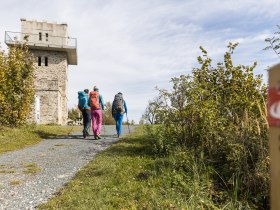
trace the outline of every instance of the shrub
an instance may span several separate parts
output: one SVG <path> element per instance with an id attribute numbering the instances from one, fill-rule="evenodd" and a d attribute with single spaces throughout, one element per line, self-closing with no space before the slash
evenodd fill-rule
<path id="1" fill-rule="evenodd" d="M 268 183 L 269 179 L 268 168 L 268 127 L 266 119 L 266 88 L 263 84 L 261 75 L 254 75 L 255 62 L 253 66 L 233 65 L 232 54 L 237 44 L 229 43 L 228 50 L 224 55 L 224 63 L 218 63 L 216 67 L 211 66 L 212 59 L 208 56 L 207 51 L 201 47 L 202 55 L 197 58 L 201 68 L 194 68 L 191 75 L 182 75 L 177 78 L 172 78 L 173 87 L 172 91 L 161 90 L 159 95 L 165 102 L 165 108 L 158 111 L 158 115 L 163 119 L 162 129 L 159 128 L 153 136 L 159 136 L 154 141 L 155 148 L 161 148 L 156 150 L 162 154 L 163 151 L 167 154 L 179 146 L 183 148 L 195 151 L 195 154 L 203 154 L 205 164 L 211 165 L 218 175 L 215 177 L 217 184 L 217 188 L 232 189 L 237 198 L 241 195 L 254 196 L 254 202 L 261 202 L 261 199 L 268 196 Z"/>
<path id="2" fill-rule="evenodd" d="M 34 73 L 33 58 L 25 45 L 18 45 L 11 47 L 8 54 L 5 54 L 3 50 L 0 50 L 0 106 L 0 125 L 4 125 L 9 126 L 16 127 L 25 123 L 30 113 L 31 105 L 34 100 Z"/>

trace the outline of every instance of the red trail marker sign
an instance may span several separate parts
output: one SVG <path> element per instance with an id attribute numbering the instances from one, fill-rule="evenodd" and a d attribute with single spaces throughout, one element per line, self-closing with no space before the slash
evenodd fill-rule
<path id="1" fill-rule="evenodd" d="M 269 87 L 268 92 L 269 96 L 268 101 L 268 110 L 267 108 L 268 114 L 268 120 L 269 126 L 280 126 L 280 86 L 276 86 L 272 87 Z"/>
<path id="2" fill-rule="evenodd" d="M 271 205 L 271 210 L 280 210 L 280 64 L 278 64 L 269 69 L 269 84 L 268 95 L 267 110 L 268 114 L 269 134 L 269 144 L 271 171 L 270 199 Z"/>

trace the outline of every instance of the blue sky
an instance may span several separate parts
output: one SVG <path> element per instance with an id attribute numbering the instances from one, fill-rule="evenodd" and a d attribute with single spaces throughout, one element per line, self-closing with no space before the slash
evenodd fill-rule
<path id="1" fill-rule="evenodd" d="M 266 66 L 271 66 L 280 61 L 278 57 L 271 51 L 262 51 L 266 44 L 263 39 L 273 36 L 277 24 L 280 24 L 279 16 L 280 0 L 274 0 L 143 0 L 62 0 L 37 1 L 33 0 L 10 0 L 1 2 L 0 25 L 0 42 L 4 49 L 4 31 L 20 31 L 20 18 L 35 19 L 39 21 L 46 20 L 50 22 L 68 22 L 69 36 L 77 38 L 78 44 L 78 66 L 69 66 L 69 109 L 77 104 L 77 91 L 87 88 L 91 89 L 95 84 L 99 87 L 105 101 L 112 101 L 115 94 L 119 91 L 123 92 L 129 111 L 129 118 L 138 121 L 146 108 L 148 101 L 157 95 L 156 87 L 170 89 L 171 85 L 169 81 L 172 77 L 190 73 L 193 67 L 197 66 L 196 57 L 200 54 L 199 46 L 203 46 L 208 52 L 214 63 L 222 60 L 228 42 L 241 42 L 233 57 L 235 64 L 251 65 L 255 61 L 259 62 L 255 73 L 264 74 L 264 81 L 267 80 Z"/>

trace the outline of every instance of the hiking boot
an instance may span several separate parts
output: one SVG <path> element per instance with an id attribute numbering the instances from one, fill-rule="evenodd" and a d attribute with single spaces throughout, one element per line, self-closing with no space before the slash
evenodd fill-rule
<path id="1" fill-rule="evenodd" d="M 94 140 L 97 140 L 97 136 L 95 134 L 94 136 Z"/>
<path id="2" fill-rule="evenodd" d="M 83 137 L 86 138 L 87 134 L 87 133 L 84 129 L 83 131 Z"/>
<path id="3" fill-rule="evenodd" d="M 96 135 L 97 139 L 101 139 L 101 136 L 100 135 Z"/>

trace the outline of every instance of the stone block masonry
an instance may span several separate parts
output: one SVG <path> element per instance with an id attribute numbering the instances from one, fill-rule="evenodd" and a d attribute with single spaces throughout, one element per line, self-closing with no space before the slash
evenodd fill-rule
<path id="1" fill-rule="evenodd" d="M 68 103 L 67 95 L 67 91 L 68 81 L 67 76 L 68 72 L 67 71 L 68 67 L 67 60 L 67 56 L 65 52 L 35 50 L 30 51 L 33 53 L 37 62 L 33 64 L 36 66 L 35 79 L 36 77 L 35 85 L 36 95 L 40 97 L 40 124 L 46 124 L 51 123 L 66 124 L 67 122 L 68 114 L 67 101 Z M 41 66 L 38 66 L 38 59 L 41 58 Z M 48 64 L 46 67 L 44 61 L 47 57 Z"/>
<path id="2" fill-rule="evenodd" d="M 66 125 L 68 118 L 68 105 L 67 107 L 68 100 L 67 96 L 68 86 L 68 65 L 77 65 L 76 39 L 68 37 L 67 27 L 66 23 L 59 24 L 55 23 L 51 23 L 44 21 L 40 22 L 35 20 L 30 21 L 23 18 L 21 21 L 21 37 L 28 36 L 27 46 L 29 50 L 34 56 L 35 78 L 35 101 L 30 114 L 29 121 L 38 123 L 39 124 L 59 124 Z M 7 45 L 12 45 L 10 39 Z"/>

